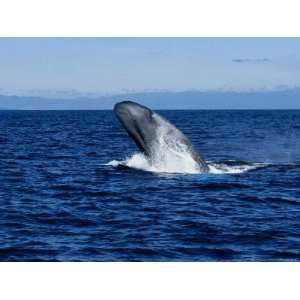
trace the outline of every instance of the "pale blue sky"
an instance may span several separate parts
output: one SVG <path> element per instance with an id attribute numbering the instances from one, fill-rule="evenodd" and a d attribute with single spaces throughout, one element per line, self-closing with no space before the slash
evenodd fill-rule
<path id="1" fill-rule="evenodd" d="M 140 91 L 165 89 L 170 91 L 197 89 L 195 90 L 220 89 L 246 90 L 253 89 L 273 89 L 282 86 L 292 87 L 300 85 L 300 38 L 294 38 L 0 38 L 0 90 L 0 94 L 6 91 L 18 93 L 22 91 L 27 93 L 59 91 L 63 90 L 72 91 L 98 93 L 117 93 L 121 91 L 132 90 Z"/>

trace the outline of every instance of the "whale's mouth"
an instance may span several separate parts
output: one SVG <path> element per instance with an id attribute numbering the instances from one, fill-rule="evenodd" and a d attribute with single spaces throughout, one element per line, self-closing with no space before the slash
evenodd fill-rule
<path id="1" fill-rule="evenodd" d="M 136 122 L 139 121 L 147 121 L 149 122 L 151 120 L 152 112 L 150 109 L 134 102 L 130 101 L 122 101 L 124 102 L 117 103 L 114 107 L 114 109 L 113 109 L 117 116 L 125 125 L 132 120 Z"/>
<path id="2" fill-rule="evenodd" d="M 125 102 L 121 103 L 117 103 L 114 108 L 114 111 L 118 117 L 124 118 L 125 117 L 131 117 L 130 110 L 129 110 L 127 105 L 126 104 L 128 103 L 124 103 Z"/>

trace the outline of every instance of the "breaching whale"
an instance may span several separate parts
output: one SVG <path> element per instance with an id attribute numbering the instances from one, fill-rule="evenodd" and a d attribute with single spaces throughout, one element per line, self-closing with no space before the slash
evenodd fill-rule
<path id="1" fill-rule="evenodd" d="M 183 154 L 188 155 L 194 163 L 196 168 L 201 172 L 207 172 L 208 168 L 207 164 L 186 136 L 172 124 L 159 114 L 144 106 L 131 101 L 124 101 L 114 105 L 114 111 L 117 117 L 137 146 L 146 156 L 150 161 L 150 162 L 163 155 L 168 156 L 171 160 Z"/>

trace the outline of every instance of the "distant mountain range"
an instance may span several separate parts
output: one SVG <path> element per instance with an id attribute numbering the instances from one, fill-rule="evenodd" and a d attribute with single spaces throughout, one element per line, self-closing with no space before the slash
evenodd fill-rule
<path id="1" fill-rule="evenodd" d="M 132 93 L 110 96 L 101 96 L 96 98 L 86 97 L 80 97 L 72 99 L 64 99 L 24 96 L 10 96 L 0 95 L 0 109 L 5 110 L 7 109 L 18 110 L 108 110 L 112 109 L 115 103 L 124 100 L 132 100 L 148 106 L 154 109 L 300 109 L 300 89 L 292 89 L 288 90 L 240 92 L 226 91 L 195 91 L 173 92 L 166 91 L 164 92 L 148 92 Z"/>

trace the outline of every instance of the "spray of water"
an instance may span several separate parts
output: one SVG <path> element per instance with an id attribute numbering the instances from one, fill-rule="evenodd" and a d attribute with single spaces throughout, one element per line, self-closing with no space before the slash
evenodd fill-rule
<path id="1" fill-rule="evenodd" d="M 169 158 L 166 161 L 162 160 L 161 162 L 157 161 L 155 164 L 151 163 L 147 157 L 141 153 L 136 153 L 127 159 L 122 161 L 115 160 L 111 161 L 106 165 L 108 165 L 116 167 L 121 166 L 125 166 L 131 168 L 150 172 L 159 173 L 172 173 L 195 174 L 200 174 L 199 168 L 191 161 L 190 157 L 187 157 L 186 160 L 182 159 L 174 164 L 169 162 L 171 162 Z M 240 164 L 232 165 L 232 161 L 230 164 L 222 163 L 216 163 L 208 162 L 209 172 L 211 174 L 238 174 L 253 170 L 267 166 L 263 163 L 258 163 L 248 164 L 244 163 Z"/>
<path id="2" fill-rule="evenodd" d="M 136 153 L 125 160 L 121 161 L 114 160 L 108 163 L 108 165 L 115 166 L 125 166 L 130 168 L 159 173 L 174 173 L 197 174 L 201 173 L 201 170 L 198 164 L 193 157 L 192 150 L 187 144 L 182 142 L 182 133 L 163 118 L 156 114 L 152 116 L 160 121 L 156 123 L 161 125 L 156 129 L 156 136 L 151 147 L 152 151 L 149 157 L 141 153 Z M 235 174 L 244 172 L 264 166 L 263 164 L 232 164 L 232 162 L 229 164 L 223 163 L 219 164 L 215 163 L 208 163 L 209 173 L 216 174 Z"/>
<path id="3" fill-rule="evenodd" d="M 157 128 L 156 134 L 156 138 L 151 146 L 152 151 L 151 152 L 150 158 L 147 159 L 144 155 L 140 154 L 138 155 L 138 159 L 136 155 L 128 160 L 135 165 L 136 160 L 140 160 L 143 159 L 144 163 L 148 161 L 148 168 L 150 167 L 151 171 L 157 172 L 178 173 L 199 173 L 200 169 L 198 164 L 193 157 L 191 150 L 181 139 L 181 134 L 176 128 L 172 127 L 171 128 L 169 124 L 165 124 L 164 120 L 157 115 L 154 115 L 154 117 L 160 118 L 159 124 L 163 124 Z"/>
<path id="4" fill-rule="evenodd" d="M 150 158 L 141 153 L 135 153 L 130 157 L 122 161 L 113 160 L 107 164 L 115 167 L 124 166 L 131 168 L 158 173 L 174 173 L 197 174 L 201 173 L 200 169 L 187 146 L 179 140 L 173 138 L 173 136 L 164 131 L 166 129 L 161 128 L 152 149 L 156 149 L 152 153 Z M 229 160 L 228 164 L 224 163 L 218 163 L 208 162 L 209 173 L 214 174 L 238 174 L 266 166 L 265 164 L 259 163 L 254 164 L 240 163 L 236 163 Z"/>

